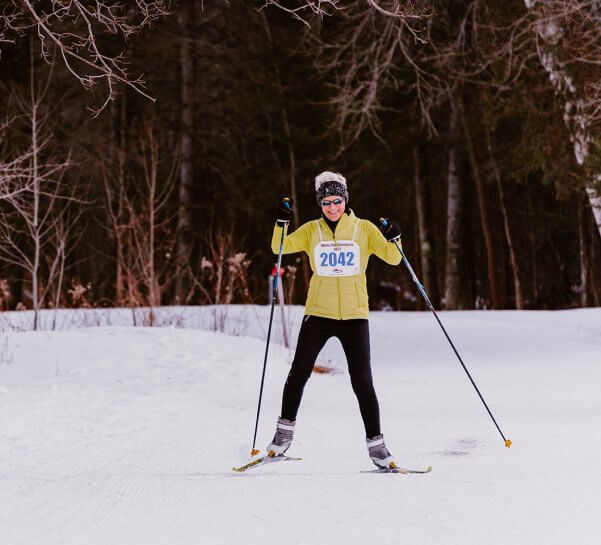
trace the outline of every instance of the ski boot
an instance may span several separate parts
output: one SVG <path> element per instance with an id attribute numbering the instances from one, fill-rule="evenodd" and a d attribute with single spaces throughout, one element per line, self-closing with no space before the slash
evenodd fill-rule
<path id="1" fill-rule="evenodd" d="M 386 447 L 383 435 L 381 434 L 371 438 L 367 438 L 366 441 L 369 455 L 372 462 L 380 469 L 394 469 L 397 467 L 392 456 Z"/>
<path id="2" fill-rule="evenodd" d="M 284 455 L 291 445 L 293 437 L 295 425 L 295 421 L 292 421 L 279 417 L 277 421 L 276 430 L 274 437 L 266 449 L 268 457 L 274 457 Z"/>

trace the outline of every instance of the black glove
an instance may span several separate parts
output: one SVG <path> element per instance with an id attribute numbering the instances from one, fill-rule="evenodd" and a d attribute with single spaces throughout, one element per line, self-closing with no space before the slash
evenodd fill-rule
<path id="1" fill-rule="evenodd" d="M 385 218 L 383 223 L 381 220 L 379 228 L 384 236 L 389 242 L 400 237 L 401 235 L 401 229 L 399 225 L 394 221 L 388 218 Z"/>
<path id="2" fill-rule="evenodd" d="M 289 222 L 292 214 L 292 210 L 293 200 L 288 198 L 284 198 L 280 203 L 277 210 L 276 219 L 278 225 L 282 226 Z"/>

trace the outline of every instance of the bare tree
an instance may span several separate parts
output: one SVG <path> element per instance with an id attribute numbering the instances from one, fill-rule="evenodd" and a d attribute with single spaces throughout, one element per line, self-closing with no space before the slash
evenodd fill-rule
<path id="1" fill-rule="evenodd" d="M 12 117 L 8 117 L 0 126 L 0 201 L 8 199 L 28 190 L 30 186 L 25 186 L 21 183 L 24 176 L 28 179 L 26 175 L 29 173 L 29 162 L 31 158 L 31 150 L 24 151 L 15 155 L 10 149 L 9 142 L 9 132 L 16 118 Z M 8 89 L 3 89 L 5 99 L 9 99 L 12 95 Z M 3 105 L 8 113 L 10 107 L 9 100 Z"/>
<path id="2" fill-rule="evenodd" d="M 103 47 L 102 34 L 119 36 L 122 40 L 126 40 L 158 19 L 168 14 L 170 10 L 171 0 L 137 0 L 128 3 L 112 0 L 54 0 L 50 2 L 40 2 L 32 0 L 9 0 L 3 3 L 0 15 L 0 53 L 3 43 L 15 43 L 26 36 L 37 37 L 41 44 L 42 55 L 49 64 L 60 58 L 67 69 L 86 89 L 91 89 L 100 83 L 104 85 L 105 101 L 92 111 L 97 115 L 114 98 L 120 85 L 127 85 L 142 95 L 154 101 L 144 90 L 143 78 L 132 76 L 128 71 L 126 58 L 123 53 L 113 54 L 108 47 Z"/>
<path id="3" fill-rule="evenodd" d="M 458 172 L 458 151 L 457 140 L 454 136 L 459 130 L 458 113 L 454 102 L 449 109 L 449 132 L 451 136 L 448 151 L 447 174 L 447 213 L 445 283 L 444 305 L 446 309 L 457 310 L 469 308 L 464 293 L 461 271 L 462 255 L 461 224 L 461 218 L 464 212 L 464 197 L 461 186 L 461 178 Z"/>
<path id="4" fill-rule="evenodd" d="M 173 195 L 176 185 L 178 162 L 177 156 L 166 166 L 160 154 L 160 146 L 153 123 L 147 119 L 135 144 L 135 165 L 116 165 L 116 169 L 112 171 L 107 164 L 103 163 L 103 181 L 108 219 L 107 229 L 114 243 L 114 260 L 116 264 L 116 281 L 122 284 L 116 286 L 116 294 L 124 298 L 116 302 L 131 307 L 149 307 L 148 325 L 155 325 L 155 308 L 162 303 L 165 292 L 173 287 L 174 278 L 179 273 L 175 256 L 176 232 L 176 208 L 173 204 Z"/>
<path id="5" fill-rule="evenodd" d="M 99 169 L 103 188 L 106 217 L 101 218 L 100 223 L 114 245 L 114 253 L 107 258 L 114 264 L 115 268 L 114 286 L 115 290 L 114 302 L 118 305 L 127 304 L 125 293 L 126 287 L 124 270 L 127 241 L 126 195 L 127 185 L 127 156 L 129 149 L 126 134 L 126 101 L 124 95 L 112 105 L 114 123 L 118 128 L 109 145 L 107 152 L 99 158 Z"/>
<path id="6" fill-rule="evenodd" d="M 162 295 L 166 288 L 170 286 L 173 278 L 167 271 L 173 269 L 171 265 L 175 239 L 172 232 L 173 214 L 169 212 L 169 200 L 175 185 L 175 164 L 162 184 L 159 180 L 159 147 L 152 126 L 147 125 L 141 138 L 139 148 L 140 158 L 143 168 L 143 176 L 138 185 L 141 196 L 139 209 L 131 200 L 127 201 L 129 206 L 128 212 L 131 223 L 129 256 L 130 272 L 136 271 L 139 285 L 138 291 L 145 294 L 147 305 L 151 308 L 150 325 L 154 325 L 154 309 L 161 304 Z"/>
<path id="7" fill-rule="evenodd" d="M 394 86 L 411 96 L 417 107 L 424 113 L 423 120 L 428 120 L 435 95 L 442 86 L 433 72 L 426 71 L 416 62 L 416 58 L 423 54 L 424 46 L 429 40 L 429 21 L 433 14 L 431 2 L 421 1 L 411 6 L 411 13 L 379 10 L 374 2 L 355 3 L 338 13 L 339 24 L 334 32 L 324 38 L 313 33 L 307 33 L 309 44 L 314 48 L 317 59 L 317 68 L 330 79 L 331 95 L 329 104 L 334 107 L 335 117 L 329 129 L 334 130 L 340 135 L 340 152 L 349 147 L 367 129 L 381 139 L 381 114 L 388 109 L 382 102 L 381 92 L 389 86 Z M 403 82 L 398 76 L 401 63 L 413 73 L 413 77 Z"/>
<path id="8" fill-rule="evenodd" d="M 320 18 L 331 15 L 341 8 L 340 0 L 301 0 L 297 1 L 275 0 L 265 0 L 261 9 L 272 6 L 287 12 L 306 25 L 310 26 L 310 19 L 316 16 Z"/>
<path id="9" fill-rule="evenodd" d="M 69 257 L 82 238 L 84 231 L 81 227 L 80 221 L 84 208 L 84 201 L 76 196 L 78 187 L 74 183 L 69 190 L 67 198 L 63 198 L 63 203 L 52 223 L 52 230 L 49 234 L 49 249 L 44 253 L 47 261 L 47 267 L 52 273 L 48 280 L 48 286 L 54 293 L 53 299 L 48 301 L 48 305 L 55 308 L 52 324 L 52 329 L 56 329 L 58 314 L 58 310 L 61 306 L 61 298 L 63 294 L 63 288 L 67 271 L 70 267 L 68 261 Z M 50 290 L 49 297 L 53 294 Z"/>
<path id="10" fill-rule="evenodd" d="M 38 88 L 34 67 L 32 46 L 30 52 L 30 72 L 29 97 L 22 96 L 14 89 L 12 94 L 17 112 L 12 129 L 15 134 L 13 150 L 14 158 L 8 162 L 10 175 L 8 190 L 3 193 L 0 205 L 0 259 L 5 263 L 23 269 L 31 279 L 31 297 L 34 314 L 33 328 L 37 329 L 39 325 L 39 311 L 47 302 L 47 298 L 53 285 L 56 293 L 60 293 L 64 276 L 65 259 L 68 253 L 67 242 L 78 215 L 68 218 L 67 209 L 74 203 L 82 206 L 85 200 L 75 197 L 75 184 L 65 189 L 64 176 L 73 165 L 71 158 L 57 159 L 57 152 L 52 149 L 54 136 L 51 124 L 52 112 L 45 108 L 44 103 L 53 72 Z M 25 131 L 20 139 L 17 121 Z M 20 140 L 24 141 L 23 148 L 18 145 Z M 43 270 L 46 278 L 41 278 Z"/>
<path id="11" fill-rule="evenodd" d="M 330 16 L 337 12 L 342 11 L 347 7 L 338 0 L 264 0 L 263 9 L 269 6 L 273 6 L 289 13 L 295 18 L 310 27 L 310 20 L 316 17 L 321 19 L 326 16 Z M 424 14 L 417 11 L 415 5 L 417 3 L 412 1 L 403 3 L 397 0 L 386 0 L 379 2 L 376 0 L 364 0 L 361 6 L 363 8 L 368 7 L 386 17 L 395 18 L 405 21 L 422 18 Z"/>

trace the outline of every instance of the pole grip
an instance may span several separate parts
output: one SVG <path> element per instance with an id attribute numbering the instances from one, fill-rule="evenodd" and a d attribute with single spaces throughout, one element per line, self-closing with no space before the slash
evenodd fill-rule
<path id="1" fill-rule="evenodd" d="M 400 240 L 401 236 L 400 233 L 399 235 L 391 239 L 387 239 L 389 243 L 390 242 L 394 242 L 395 244 Z M 380 218 L 380 222 L 383 227 L 387 227 L 389 224 L 389 222 L 384 218 Z"/>

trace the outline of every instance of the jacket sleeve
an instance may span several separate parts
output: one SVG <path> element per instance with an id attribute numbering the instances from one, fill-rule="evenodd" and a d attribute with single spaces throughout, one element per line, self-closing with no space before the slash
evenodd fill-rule
<path id="1" fill-rule="evenodd" d="M 401 255 L 394 243 L 388 242 L 381 232 L 373 223 L 366 221 L 368 234 L 369 254 L 374 254 L 382 260 L 391 265 L 398 265 L 401 261 Z M 402 250 L 402 247 L 401 243 L 399 239 L 398 243 Z"/>
<path id="2" fill-rule="evenodd" d="M 288 234 L 288 227 L 286 224 L 283 247 L 283 254 L 288 254 L 303 251 L 308 253 L 309 239 L 309 224 L 306 223 L 290 234 Z M 282 230 L 282 228 L 276 223 L 274 228 L 271 245 L 273 253 L 277 255 L 279 252 Z"/>

